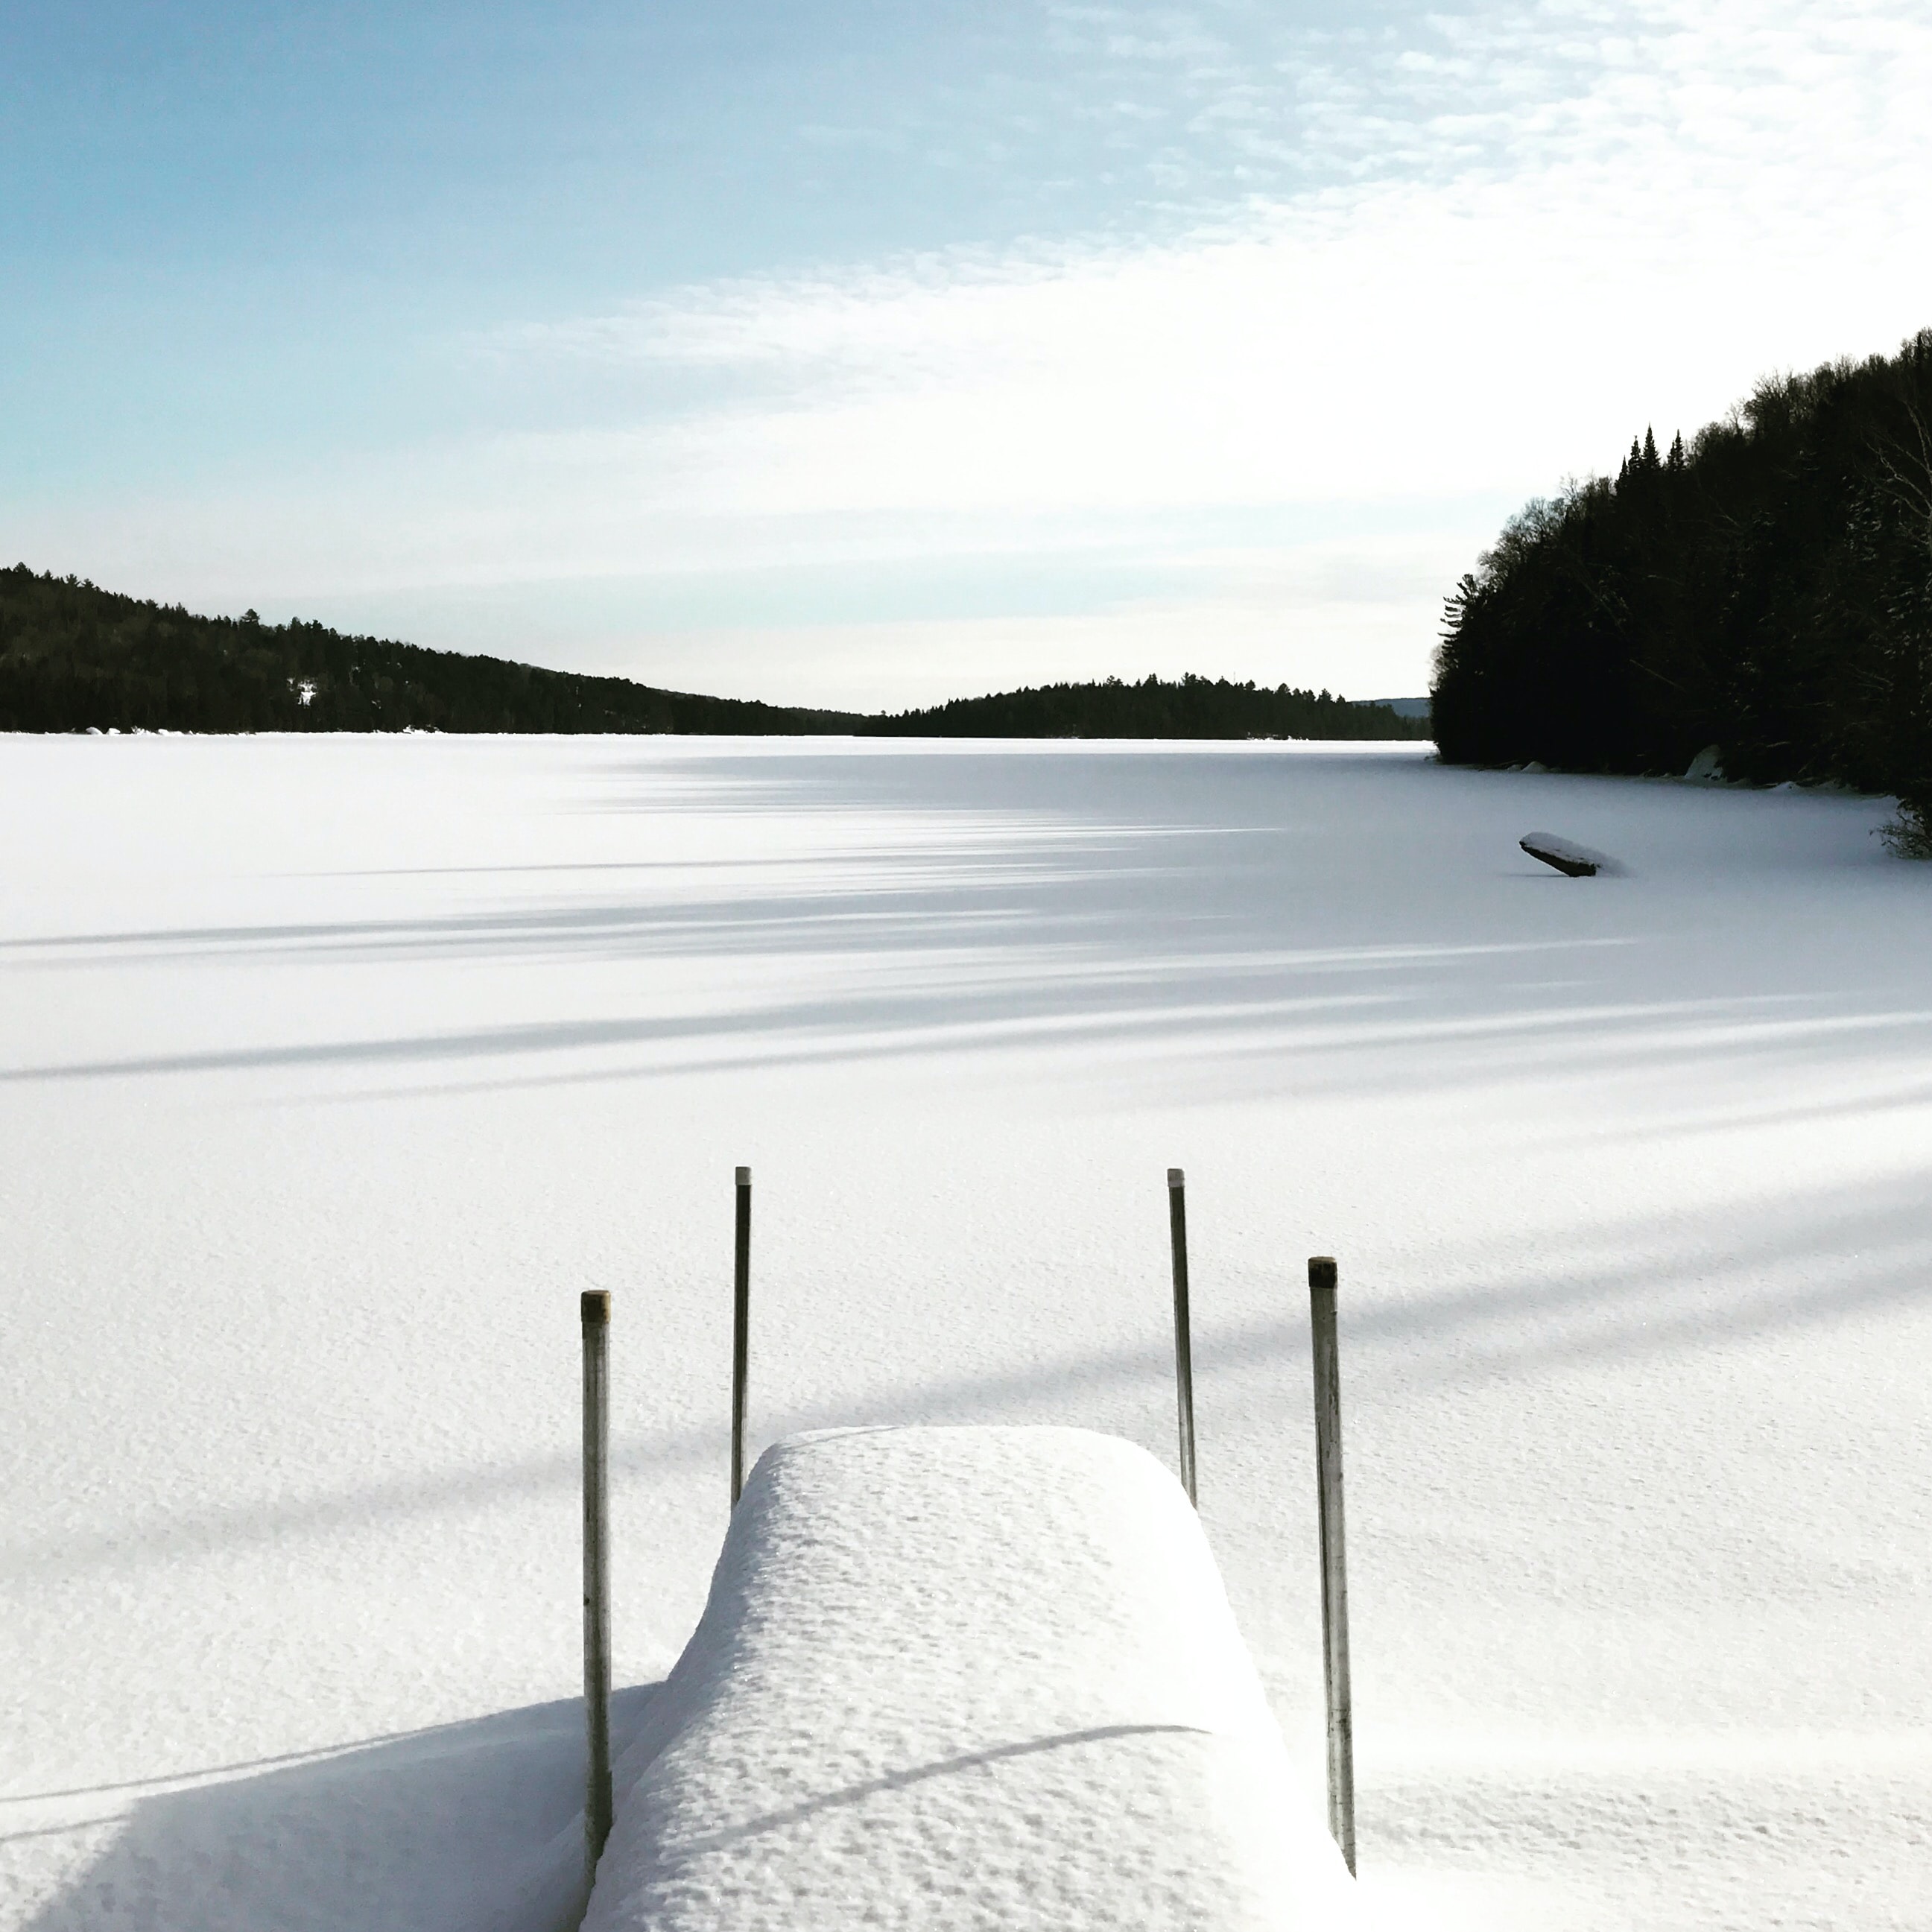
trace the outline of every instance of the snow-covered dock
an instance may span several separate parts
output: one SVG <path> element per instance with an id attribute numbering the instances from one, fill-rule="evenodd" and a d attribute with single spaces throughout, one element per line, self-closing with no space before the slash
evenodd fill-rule
<path id="1" fill-rule="evenodd" d="M 619 1772 L 617 1816 L 585 1922 L 592 1932 L 776 1932 L 856 1927 L 1143 1929 L 1334 1927 L 1346 1922 L 1350 1882 L 1285 1750 L 1196 1517 L 1175 1480 L 1146 1452 L 1120 1439 L 1072 1428 L 991 1427 L 855 1430 L 792 1438 L 764 1454 L 734 1514 L 703 1618 Z"/>

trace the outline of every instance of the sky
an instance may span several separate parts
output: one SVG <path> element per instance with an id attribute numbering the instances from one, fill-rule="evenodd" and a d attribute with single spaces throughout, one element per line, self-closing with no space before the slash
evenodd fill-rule
<path id="1" fill-rule="evenodd" d="M 1932 14 L 1922 1 L 1643 0 L 1643 4 L 1070 5 L 1018 0 L 688 0 L 688 4 L 15 4 L 0 11 L 0 556 L 200 610 L 286 616 L 724 694 L 883 709 L 1060 678 L 1197 672 L 1383 697 L 1424 691 L 1444 598 L 1522 502 L 1616 464 L 1634 434 L 1694 432 L 1774 372 L 1891 350 L 1932 318 Z"/>

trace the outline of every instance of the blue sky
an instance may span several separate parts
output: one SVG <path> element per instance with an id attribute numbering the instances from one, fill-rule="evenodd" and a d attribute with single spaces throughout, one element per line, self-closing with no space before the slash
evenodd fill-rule
<path id="1" fill-rule="evenodd" d="M 872 706 L 1051 678 L 1191 669 L 1382 694 L 1423 688 L 1441 598 L 1517 502 L 1616 460 L 1635 429 L 1694 428 L 1771 370 L 1884 349 L 1932 320 L 1932 18 L 1913 4 L 1376 5 L 736 4 L 11 8 L 0 22 L 0 552 L 206 609 L 254 608 L 696 688 Z"/>

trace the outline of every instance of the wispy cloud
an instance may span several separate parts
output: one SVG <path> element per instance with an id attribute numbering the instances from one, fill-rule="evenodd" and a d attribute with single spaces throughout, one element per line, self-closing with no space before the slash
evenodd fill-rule
<path id="1" fill-rule="evenodd" d="M 681 382 L 676 484 L 720 511 L 1240 502 L 1514 485 L 1606 460 L 1643 417 L 1710 414 L 1765 368 L 1888 344 L 1932 310 L 1932 19 L 1896 8 L 1835 13 L 1715 7 L 1544 7 L 1425 23 L 1420 43 L 1390 43 L 1321 92 L 1295 74 L 1331 155 L 1377 158 L 1373 177 L 1226 209 L 1180 238 L 923 257 L 833 274 L 697 286 L 614 313 L 533 326 L 496 340 L 500 351 L 579 368 L 650 365 Z M 1178 22 L 1160 40 L 1124 34 L 1109 14 L 1067 11 L 1108 46 L 1196 72 L 1210 38 Z M 1253 83 L 1239 71 L 1226 85 L 1246 100 Z"/>

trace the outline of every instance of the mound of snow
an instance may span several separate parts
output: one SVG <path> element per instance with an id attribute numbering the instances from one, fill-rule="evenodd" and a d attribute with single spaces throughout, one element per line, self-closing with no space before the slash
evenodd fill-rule
<path id="1" fill-rule="evenodd" d="M 1145 1451 L 1118 1438 L 1067 1428 L 992 1427 L 856 1430 L 792 1438 L 760 1458 L 734 1516 L 703 1618 L 620 1771 L 617 1816 L 584 1922 L 591 1932 L 848 1932 L 854 1926 L 1212 1932 L 1216 1928 L 1337 1926 L 1350 1922 L 1352 1887 L 1289 1761 L 1194 1514 L 1175 1480 Z"/>

